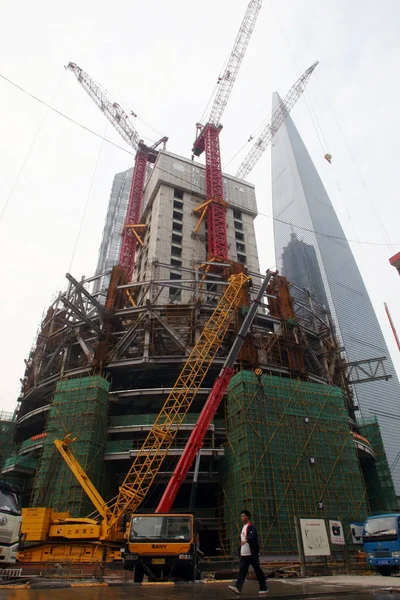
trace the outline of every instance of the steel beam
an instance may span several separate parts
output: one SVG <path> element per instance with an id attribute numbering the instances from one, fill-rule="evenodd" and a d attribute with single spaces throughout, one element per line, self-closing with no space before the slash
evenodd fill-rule
<path id="1" fill-rule="evenodd" d="M 93 330 L 97 332 L 100 337 L 104 335 L 101 329 L 96 325 L 80 310 L 71 302 L 62 296 L 61 300 L 65 306 L 66 306 L 80 319 L 90 326 Z M 77 322 L 75 323 L 71 323 L 73 322 L 66 321 L 69 326 L 76 327 L 82 324 Z"/>
<path id="2" fill-rule="evenodd" d="M 68 273 L 67 272 L 66 277 L 85 297 L 89 299 L 92 304 L 103 314 L 104 314 L 108 313 L 104 306 L 85 289 L 84 286 Z"/>

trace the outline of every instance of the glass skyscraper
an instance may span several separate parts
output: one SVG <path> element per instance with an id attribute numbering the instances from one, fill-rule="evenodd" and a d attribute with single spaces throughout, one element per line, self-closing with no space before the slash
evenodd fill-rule
<path id="1" fill-rule="evenodd" d="M 290 116 L 272 139 L 272 191 L 275 249 L 277 269 L 297 286 L 309 289 L 321 303 L 329 307 L 348 362 L 386 356 L 385 369 L 392 379 L 359 384 L 355 391 L 361 415 L 365 417 L 377 414 L 389 463 L 394 464 L 400 451 L 400 385 L 379 324 L 358 267 L 329 197 L 307 150 Z M 391 472 L 398 496 L 400 494 L 400 460 Z M 278 94 L 274 94 L 274 106 L 280 101 Z"/>
<path id="2" fill-rule="evenodd" d="M 111 271 L 112 267 L 118 263 L 123 231 L 133 173 L 133 168 L 115 175 L 111 191 L 109 203 L 102 238 L 95 275 L 99 275 Z M 108 284 L 110 279 L 110 275 L 106 275 L 96 281 L 94 287 L 94 293 L 107 290 Z"/>

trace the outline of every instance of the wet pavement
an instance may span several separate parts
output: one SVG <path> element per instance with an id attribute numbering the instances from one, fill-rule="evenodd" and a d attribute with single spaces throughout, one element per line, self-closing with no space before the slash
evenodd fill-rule
<path id="1" fill-rule="evenodd" d="M 0 590 L 0 600 L 127 600 L 231 600 L 238 597 L 230 592 L 226 583 L 214 583 L 212 584 L 200 584 L 168 586 L 150 586 L 138 587 L 134 586 L 122 587 L 82 587 L 71 589 L 18 589 Z M 381 578 L 386 581 L 373 577 L 369 581 L 360 582 L 360 587 L 355 592 L 353 583 L 337 583 L 326 581 L 307 580 L 303 581 L 273 581 L 269 583 L 269 598 L 305 599 L 338 600 L 342 598 L 350 600 L 400 600 L 400 581 L 396 590 L 390 586 L 390 578 Z M 241 598 L 248 600 L 258 598 L 258 587 L 256 583 L 247 582 L 243 591 Z M 381 589 L 372 589 L 382 585 Z"/>

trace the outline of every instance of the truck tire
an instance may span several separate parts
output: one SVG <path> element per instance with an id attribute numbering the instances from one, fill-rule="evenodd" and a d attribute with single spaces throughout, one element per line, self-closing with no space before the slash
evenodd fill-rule
<path id="1" fill-rule="evenodd" d="M 138 564 L 136 564 L 134 570 L 134 583 L 142 583 L 143 581 L 144 575 L 144 571 L 142 566 Z"/>
<path id="2" fill-rule="evenodd" d="M 389 566 L 382 566 L 378 568 L 380 575 L 385 576 L 390 576 L 392 572 L 392 568 Z"/>
<path id="3" fill-rule="evenodd" d="M 123 566 L 123 570 L 133 571 L 134 569 L 134 563 L 131 561 L 124 561 Z"/>

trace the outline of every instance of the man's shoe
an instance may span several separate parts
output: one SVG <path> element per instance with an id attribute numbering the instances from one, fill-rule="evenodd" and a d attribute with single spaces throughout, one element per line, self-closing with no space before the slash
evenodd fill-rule
<path id="1" fill-rule="evenodd" d="M 259 592 L 259 596 L 264 596 L 268 595 L 269 591 L 267 590 L 260 590 Z"/>
<path id="2" fill-rule="evenodd" d="M 229 589 L 234 593 L 238 595 L 242 594 L 241 593 L 241 591 L 235 586 L 229 586 Z"/>

